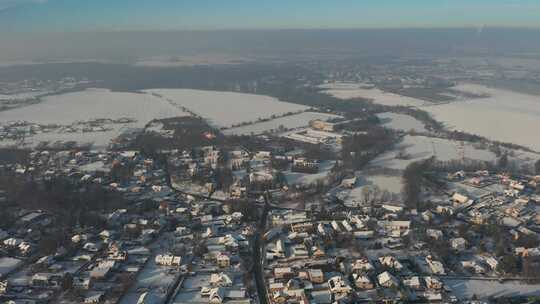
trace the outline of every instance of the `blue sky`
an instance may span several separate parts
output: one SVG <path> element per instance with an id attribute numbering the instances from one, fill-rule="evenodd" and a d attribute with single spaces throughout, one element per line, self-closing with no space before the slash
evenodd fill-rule
<path id="1" fill-rule="evenodd" d="M 63 31 L 158 30 L 268 29 L 285 28 L 392 28 L 415 27 L 472 27 L 489 26 L 540 27 L 540 0 L 332 0 L 136 0 L 0 0 L 0 31 Z"/>

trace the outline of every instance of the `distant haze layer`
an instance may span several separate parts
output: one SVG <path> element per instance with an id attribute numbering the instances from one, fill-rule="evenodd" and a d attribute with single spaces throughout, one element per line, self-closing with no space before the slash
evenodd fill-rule
<path id="1" fill-rule="evenodd" d="M 15 62 L 87 60 L 110 60 L 118 62 L 135 62 L 144 58 L 150 58 L 158 56 L 191 56 L 205 54 L 240 56 L 265 58 L 294 59 L 308 55 L 330 57 L 353 55 L 399 56 L 404 55 L 416 56 L 421 55 L 458 55 L 466 53 L 483 54 L 501 54 L 513 52 L 540 53 L 540 29 L 485 28 L 481 31 L 475 28 L 468 29 L 423 29 L 337 30 L 253 30 L 221 31 L 170 31 L 148 32 L 95 32 L 73 33 L 0 33 L 0 41 L 2 48 L 0 55 L 0 63 Z"/>

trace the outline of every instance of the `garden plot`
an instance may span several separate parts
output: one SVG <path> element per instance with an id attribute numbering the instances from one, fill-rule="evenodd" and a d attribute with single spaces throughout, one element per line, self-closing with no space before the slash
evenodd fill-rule
<path id="1" fill-rule="evenodd" d="M 230 127 L 245 122 L 255 122 L 260 119 L 269 118 L 291 112 L 305 111 L 309 107 L 280 101 L 272 97 L 260 95 L 236 93 L 232 92 L 208 91 L 185 89 L 153 89 L 144 91 L 155 97 L 167 102 L 172 105 L 180 108 L 184 108 L 204 118 L 211 124 L 217 127 Z"/>
<path id="2" fill-rule="evenodd" d="M 416 132 L 427 132 L 423 123 L 411 116 L 407 115 L 387 112 L 388 113 L 383 113 L 377 114 L 377 116 L 381 122 L 382 126 L 391 129 L 404 131 L 408 131 L 413 130 Z"/>
<path id="3" fill-rule="evenodd" d="M 441 105 L 436 105 L 423 108 L 448 127 L 455 130 L 460 130 L 486 137 L 490 139 L 522 145 L 540 151 L 540 141 L 536 130 L 540 130 L 540 96 L 529 95 L 506 90 L 491 88 L 485 86 L 469 84 L 457 85 L 454 90 L 480 95 L 490 95 L 488 97 L 473 99 Z"/>
<path id="4" fill-rule="evenodd" d="M 14 121 L 25 121 L 32 124 L 43 125 L 58 125 L 63 126 L 47 131 L 41 128 L 37 130 L 35 134 L 26 138 L 28 146 L 34 146 L 44 141 L 54 142 L 59 141 L 73 141 L 83 144 L 91 143 L 96 148 L 102 148 L 107 146 L 111 140 L 123 133 L 135 129 L 142 129 L 150 120 L 190 115 L 185 112 L 161 99 L 149 94 L 137 93 L 113 92 L 102 89 L 89 89 L 83 91 L 45 97 L 42 102 L 29 106 L 6 111 L 0 112 L 0 123 L 6 123 Z M 104 122 L 98 127 L 103 127 L 98 131 L 92 130 L 88 131 L 74 130 L 81 122 L 95 121 L 101 119 L 115 120 L 115 123 Z M 96 127 L 99 122 L 95 122 L 92 126 Z"/>
<path id="5" fill-rule="evenodd" d="M 341 118 L 341 116 L 316 112 L 304 112 L 297 114 L 291 115 L 278 118 L 267 121 L 234 128 L 229 129 L 222 131 L 226 135 L 256 135 L 268 132 L 276 132 L 304 127 L 308 126 L 310 121 L 315 120 L 321 120 L 326 121 L 337 118 Z"/>
<path id="6" fill-rule="evenodd" d="M 428 103 L 420 99 L 409 97 L 383 91 L 377 88 L 367 88 L 364 84 L 346 83 L 333 83 L 331 84 L 326 84 L 318 87 L 323 89 L 325 93 L 337 98 L 342 99 L 365 98 L 370 99 L 375 103 L 390 106 L 406 106 L 419 107 Z"/>

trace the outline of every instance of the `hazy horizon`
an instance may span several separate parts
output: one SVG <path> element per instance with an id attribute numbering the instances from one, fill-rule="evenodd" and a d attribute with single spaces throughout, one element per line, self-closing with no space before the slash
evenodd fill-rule
<path id="1" fill-rule="evenodd" d="M 395 56 L 419 54 L 441 56 L 470 54 L 495 55 L 514 53 L 530 56 L 537 56 L 540 52 L 540 29 L 506 28 L 485 28 L 367 29 L 325 29 L 311 30 L 307 29 L 273 30 L 165 31 L 78 32 L 74 33 L 0 33 L 2 48 L 0 55 L 0 62 L 25 61 L 42 61 L 99 60 L 129 63 L 146 58 L 220 54 L 226 56 L 249 57 L 283 57 L 283 55 L 299 56 L 344 55 L 391 55 Z"/>

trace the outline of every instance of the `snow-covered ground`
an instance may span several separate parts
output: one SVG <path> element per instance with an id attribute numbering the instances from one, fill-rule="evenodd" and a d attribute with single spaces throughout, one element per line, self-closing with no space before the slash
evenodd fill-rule
<path id="1" fill-rule="evenodd" d="M 371 99 L 375 103 L 391 106 L 411 106 L 418 107 L 426 104 L 426 102 L 420 99 L 413 98 L 383 91 L 377 88 L 367 88 L 364 84 L 348 83 L 329 83 L 318 87 L 324 89 L 327 94 L 340 99 L 363 98 Z"/>
<path id="2" fill-rule="evenodd" d="M 377 189 L 388 192 L 388 194 L 399 196 L 402 188 L 401 175 L 388 175 L 380 173 L 356 172 L 357 180 L 356 186 L 354 188 L 350 189 L 337 188 L 333 194 L 351 206 L 355 206 L 362 201 L 363 192 L 365 188 Z M 391 199 L 387 197 L 386 199 Z"/>
<path id="3" fill-rule="evenodd" d="M 3 276 L 16 268 L 23 263 L 19 259 L 7 257 L 3 257 L 1 258 L 0 259 L 0 277 Z"/>
<path id="4" fill-rule="evenodd" d="M 371 185 L 377 186 L 379 189 L 388 191 L 391 193 L 399 194 L 401 192 L 402 186 L 401 180 L 401 176 L 389 175 L 377 174 L 372 175 L 368 175 L 364 177 L 364 185 L 368 186 Z"/>
<path id="5" fill-rule="evenodd" d="M 491 297 L 504 297 L 517 296 L 540 296 L 540 285 L 536 284 L 528 285 L 530 284 L 523 284 L 513 281 L 505 282 L 478 280 L 461 280 L 443 279 L 446 286 L 450 287 L 454 294 L 460 299 L 469 299 L 476 295 L 478 299 L 485 299 Z"/>
<path id="6" fill-rule="evenodd" d="M 208 91 L 185 89 L 153 89 L 144 91 L 146 92 L 161 96 L 161 99 L 179 107 L 184 107 L 206 119 L 211 124 L 218 127 L 229 127 L 236 124 L 244 122 L 254 122 L 261 118 L 269 118 L 273 115 L 281 115 L 290 112 L 295 112 L 309 109 L 305 106 L 280 101 L 272 97 L 260 95 L 236 93 L 231 92 Z"/>
<path id="7" fill-rule="evenodd" d="M 248 135 L 252 134 L 257 135 L 269 131 L 279 130 L 281 126 L 286 129 L 293 129 L 308 126 L 310 121 L 319 119 L 326 121 L 335 118 L 339 118 L 340 116 L 330 114 L 315 112 L 304 112 L 302 113 L 296 114 L 278 118 L 272 120 L 239 127 L 228 129 L 222 132 L 227 135 Z"/>
<path id="8" fill-rule="evenodd" d="M 97 161 L 92 163 L 90 163 L 82 166 L 81 165 L 79 169 L 83 172 L 90 172 L 88 173 L 95 172 L 108 172 L 110 171 L 110 167 L 106 165 L 105 165 L 103 161 Z"/>
<path id="9" fill-rule="evenodd" d="M 45 97 L 41 103 L 6 111 L 0 112 L 0 122 L 19 121 L 42 124 L 53 124 L 70 125 L 78 121 L 86 121 L 103 118 L 110 119 L 130 118 L 137 121 L 111 125 L 112 130 L 103 132 L 89 132 L 63 133 L 57 132 L 39 133 L 32 137 L 25 140 L 32 145 L 36 145 L 43 141 L 75 141 L 81 143 L 93 143 L 96 148 L 106 147 L 113 138 L 128 130 L 143 128 L 150 120 L 190 115 L 162 99 L 148 94 L 138 93 L 113 92 L 103 89 L 89 89 L 83 91 Z"/>
<path id="10" fill-rule="evenodd" d="M 540 96 L 528 95 L 506 90 L 486 87 L 481 85 L 467 84 L 455 86 L 455 90 L 477 94 L 487 94 L 491 97 L 481 98 L 426 107 L 422 108 L 434 116 L 434 118 L 444 123 L 450 128 L 484 136 L 490 139 L 522 145 L 540 151 L 540 141 L 536 130 L 540 130 Z"/>
<path id="11" fill-rule="evenodd" d="M 442 161 L 457 160 L 461 159 L 461 148 L 464 152 L 465 158 L 486 161 L 492 161 L 496 160 L 496 155 L 489 151 L 480 149 L 475 147 L 469 143 L 464 143 L 462 147 L 459 142 L 436 138 L 432 138 L 423 136 L 412 136 L 408 135 L 403 138 L 403 141 L 398 144 L 395 149 L 389 152 L 385 153 L 378 157 L 370 163 L 370 167 L 388 168 L 390 169 L 403 170 L 411 163 L 420 160 L 429 158 L 435 155 L 437 159 Z M 401 153 L 403 157 L 399 157 Z"/>
<path id="12" fill-rule="evenodd" d="M 147 247 L 153 252 L 146 263 L 137 275 L 135 284 L 132 285 L 127 293 L 121 299 L 120 304 L 126 304 L 137 303 L 137 300 L 143 292 L 148 291 L 154 292 L 154 296 L 160 300 L 164 300 L 168 289 L 171 288 L 180 276 L 180 272 L 175 267 L 160 266 L 155 263 L 155 257 L 159 254 L 169 254 L 172 244 L 170 237 L 170 235 L 165 234 L 159 236 L 152 244 Z"/>
<path id="13" fill-rule="evenodd" d="M 149 121 L 155 118 L 161 118 L 187 115 L 176 108 L 158 98 L 147 94 L 118 92 L 114 92 L 104 89 L 89 89 L 83 91 L 46 97 L 41 103 L 26 107 L 3 112 L 0 112 L 0 121 L 13 121 L 22 120 L 39 123 L 44 123 L 69 124 L 76 121 L 85 121 L 100 118 L 107 118 L 116 119 L 128 117 L 133 118 L 138 120 L 137 126 L 142 127 Z"/>
<path id="14" fill-rule="evenodd" d="M 451 88 L 456 91 L 480 96 L 484 95 L 488 97 L 470 99 L 462 96 L 456 101 L 444 104 L 432 104 L 421 100 L 382 91 L 376 88 L 369 88 L 362 84 L 352 83 L 341 83 L 331 83 L 320 86 L 327 93 L 335 97 L 342 99 L 361 97 L 372 99 L 376 103 L 393 106 L 400 105 L 419 107 L 433 115 L 435 119 L 445 123 L 448 128 L 459 130 L 483 136 L 490 139 L 522 145 L 540 151 L 540 141 L 534 130 L 540 130 L 540 96 L 530 95 L 507 90 L 466 83 Z"/>
<path id="15" fill-rule="evenodd" d="M 408 115 L 386 112 L 388 113 L 381 113 L 376 115 L 380 119 L 382 126 L 387 128 L 397 130 L 408 131 L 413 130 L 417 132 L 427 132 L 423 123 L 415 118 Z"/>
<path id="16" fill-rule="evenodd" d="M 493 161 L 497 159 L 496 155 L 489 151 L 477 148 L 469 143 L 464 143 L 463 146 L 457 142 L 441 139 L 422 136 L 415 136 L 407 135 L 403 139 L 394 149 L 381 155 L 370 162 L 365 171 L 356 172 L 357 183 L 354 189 L 340 189 L 336 194 L 341 198 L 351 203 L 360 201 L 363 189 L 367 187 L 376 187 L 391 194 L 400 194 L 402 187 L 402 172 L 410 163 L 429 158 L 435 155 L 437 159 L 442 161 L 457 160 L 461 159 L 463 149 L 466 158 L 471 159 L 487 161 Z"/>

